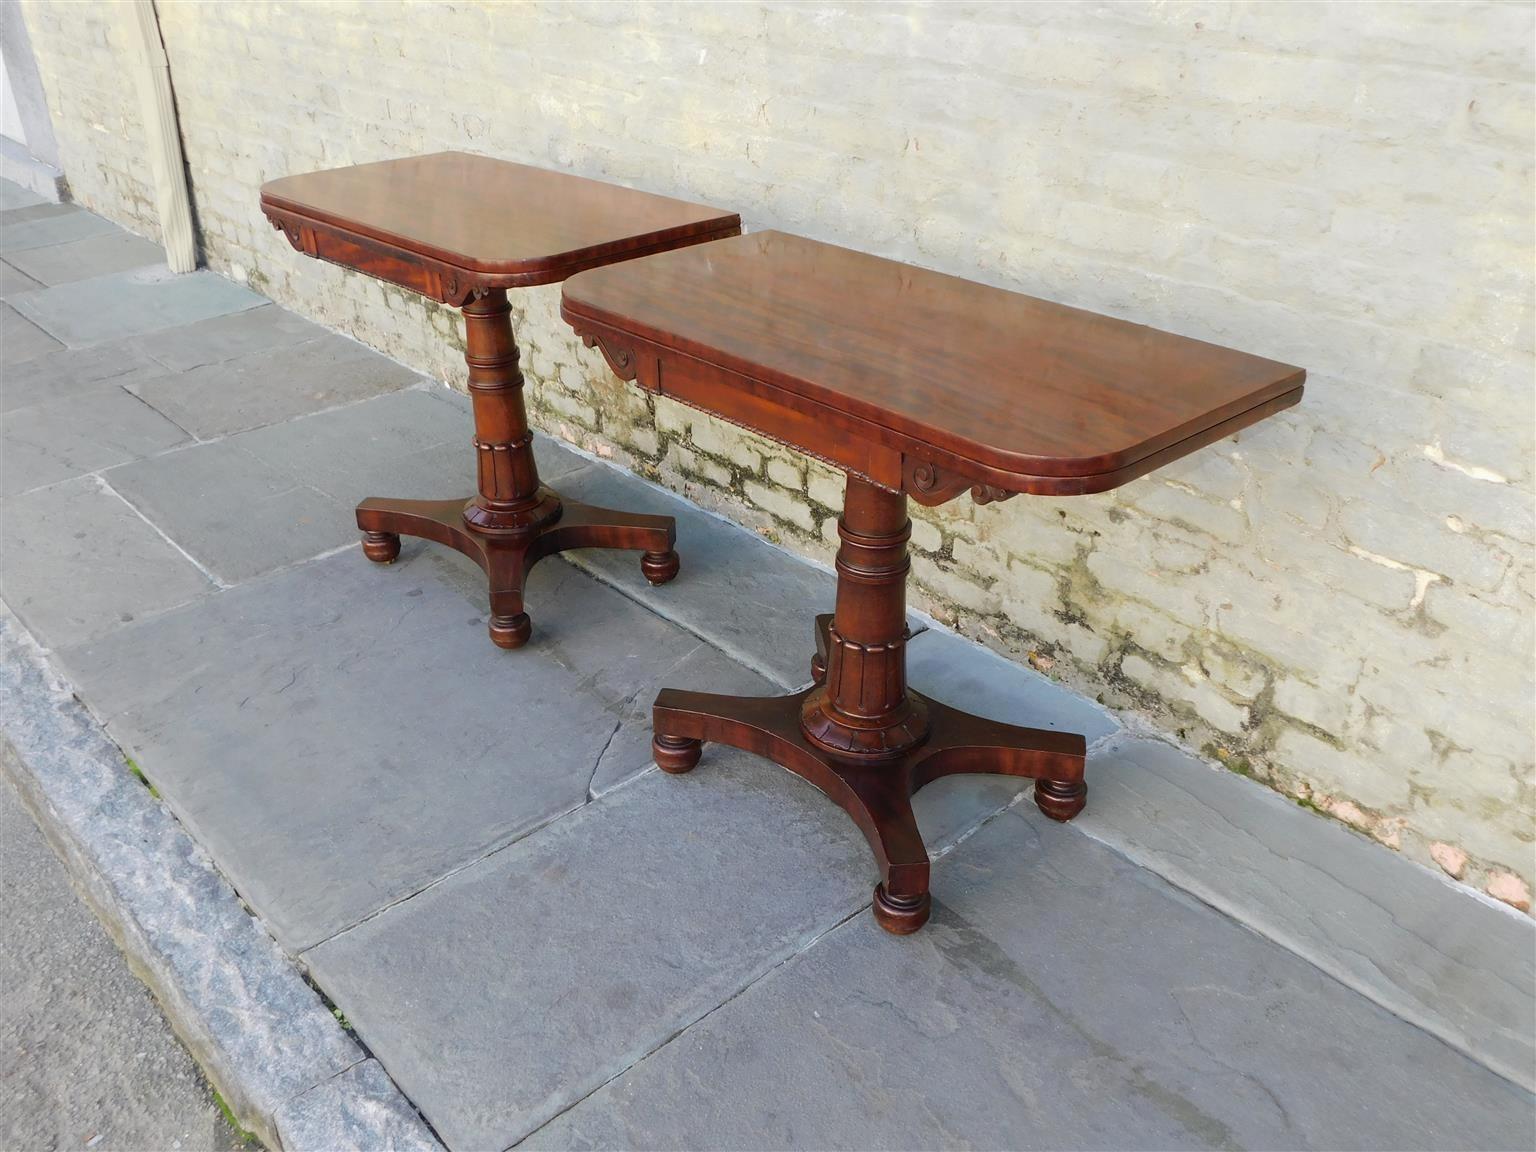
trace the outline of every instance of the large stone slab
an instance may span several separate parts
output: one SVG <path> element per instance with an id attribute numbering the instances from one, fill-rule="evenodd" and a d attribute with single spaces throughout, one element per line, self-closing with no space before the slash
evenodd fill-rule
<path id="1" fill-rule="evenodd" d="M 141 616 L 153 614 L 191 601 L 214 587 L 207 577 L 142 519 L 128 504 L 90 475 L 0 501 L 0 597 L 46 645 L 56 647 L 79 643 L 117 629 Z"/>
<path id="2" fill-rule="evenodd" d="M 112 230 L 57 244 L 8 252 L 7 260 L 29 276 L 45 285 L 59 285 L 130 270 L 164 265 L 164 250 L 157 244 L 122 230 Z"/>
<path id="3" fill-rule="evenodd" d="M 304 418 L 261 428 L 233 437 L 243 449 L 351 506 L 369 496 L 433 499 L 472 495 L 476 486 L 472 413 L 469 398 L 449 389 L 428 383 Z M 557 486 L 562 477 L 590 463 L 546 436 L 535 435 L 534 452 L 542 481 Z"/>
<path id="4" fill-rule="evenodd" d="M 420 379 L 413 371 L 353 341 L 335 335 L 264 353 L 246 355 L 133 385 L 134 392 L 200 439 L 216 438 L 340 406 L 410 386 Z"/>
<path id="5" fill-rule="evenodd" d="M 1090 799 L 1076 826 L 1376 1001 L 1527 1088 L 1536 1087 L 1536 1067 L 1531 1022 L 1536 1016 L 1536 922 L 1481 901 L 1430 872 L 1249 780 L 1210 765 L 1168 744 L 1125 736 L 1100 749 L 1090 767 Z"/>
<path id="6" fill-rule="evenodd" d="M 23 292 L 30 291 L 43 286 L 39 283 L 23 273 L 7 262 L 0 260 L 0 299 Z"/>
<path id="7" fill-rule="evenodd" d="M 117 340 L 260 306 L 267 302 L 260 296 L 205 269 L 178 276 L 161 267 L 116 273 L 27 293 L 13 299 L 14 306 L 36 324 L 69 347 L 80 347 Z"/>
<path id="8" fill-rule="evenodd" d="M 882 933 L 867 916 L 855 917 L 549 1124 L 522 1145 L 534 1148 L 1476 1148 L 1524 1147 L 1535 1115 L 1530 1095 L 1083 835 L 1023 808 L 991 822 L 936 867 L 934 918 L 920 934 L 899 940 Z"/>
<path id="9" fill-rule="evenodd" d="M 351 510 L 364 497 L 383 496 L 423 499 L 467 497 L 475 491 L 475 463 L 470 416 L 425 390 L 412 388 L 319 414 L 242 433 L 231 439 L 245 452 L 328 495 Z"/>
<path id="10" fill-rule="evenodd" d="M 189 439 L 184 431 L 119 386 L 94 394 L 76 396 L 8 413 L 0 427 L 0 496 L 8 496 L 163 451 Z"/>
<path id="11" fill-rule="evenodd" d="M 289 311 L 268 303 L 248 310 L 180 326 L 136 338 L 135 347 L 166 367 L 179 372 L 244 356 L 298 345 L 317 339 L 334 339 L 335 334 Z"/>
<path id="12" fill-rule="evenodd" d="M 153 375 L 165 375 L 165 369 L 146 355 L 125 344 L 108 344 L 85 349 L 63 349 L 52 341 L 55 350 L 22 363 L 13 362 L 7 355 L 0 377 L 0 413 L 89 393 L 108 391 L 130 381 Z"/>
<path id="13" fill-rule="evenodd" d="M 24 250 L 69 242 L 92 236 L 123 232 L 117 225 L 72 205 L 44 203 L 5 211 L 0 220 L 0 250 L 9 256 Z"/>
<path id="14" fill-rule="evenodd" d="M 504 1148 L 571 1105 L 867 903 L 870 892 L 867 849 L 844 815 L 797 779 L 743 752 L 722 755 L 714 769 L 676 778 L 653 772 L 306 954 L 312 973 L 448 1145 L 456 1149 Z"/>
<path id="15" fill-rule="evenodd" d="M 388 569 L 369 564 L 354 549 L 228 590 L 192 608 L 60 653 L 83 695 L 284 944 L 306 948 L 585 802 L 595 769 L 626 725 L 649 724 L 628 703 L 655 694 L 658 679 L 701 644 L 569 566 L 553 561 L 537 568 L 530 583 L 533 641 L 515 654 L 496 649 L 485 636 L 484 577 L 460 556 L 424 544 L 410 547 Z M 649 767 L 649 752 L 635 746 L 632 773 Z"/>
<path id="16" fill-rule="evenodd" d="M 103 474 L 108 483 L 220 582 L 231 584 L 307 559 L 354 541 L 357 537 L 352 509 L 242 450 L 233 439 L 194 446 L 114 468 Z"/>
<path id="17" fill-rule="evenodd" d="M 13 366 L 58 350 L 62 345 L 46 332 L 14 310 L 9 304 L 0 304 L 0 348 L 5 370 L 9 372 Z"/>

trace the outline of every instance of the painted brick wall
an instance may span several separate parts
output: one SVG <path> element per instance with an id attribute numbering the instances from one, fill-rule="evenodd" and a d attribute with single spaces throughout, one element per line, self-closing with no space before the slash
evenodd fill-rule
<path id="1" fill-rule="evenodd" d="M 1298 363 L 1312 373 L 1304 406 L 1110 495 L 915 511 L 916 601 L 938 617 L 1158 725 L 1393 846 L 1519 905 L 1533 880 L 1533 101 L 1533 8 L 1523 4 L 1096 4 L 968 6 L 163 4 L 160 10 L 209 265 L 454 384 L 463 383 L 458 317 L 400 292 L 298 257 L 256 212 L 258 184 L 281 174 L 450 147 L 479 151 L 741 209 L 749 228 L 779 227 Z M 618 460 L 813 556 L 830 556 L 840 483 L 822 466 L 621 384 L 556 319 L 557 288 L 515 297 L 535 415 L 549 431 Z M 70 179 L 81 202 L 142 231 L 154 232 L 124 42 L 111 7 L 28 2 L 26 10 Z"/>

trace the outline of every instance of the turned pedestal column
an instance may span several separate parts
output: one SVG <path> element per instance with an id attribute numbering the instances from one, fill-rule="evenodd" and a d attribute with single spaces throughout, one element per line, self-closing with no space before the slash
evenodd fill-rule
<path id="1" fill-rule="evenodd" d="M 522 599 L 528 571 L 541 558 L 570 548 L 600 547 L 642 550 L 641 569 L 651 584 L 666 583 L 678 573 L 680 564 L 675 549 L 675 523 L 671 517 L 632 514 L 563 500 L 539 480 L 523 395 L 523 382 L 505 289 L 493 288 L 480 292 L 463 306 L 466 325 L 466 354 L 475 425 L 474 445 L 478 492 L 470 499 L 432 501 L 368 498 L 356 507 L 357 526 L 364 532 L 363 549 L 369 560 L 388 564 L 399 555 L 401 535 L 421 537 L 453 547 L 474 559 L 488 576 L 490 605 L 489 634 L 494 643 L 509 650 L 523 646 L 531 635 L 531 623 Z"/>
<path id="2" fill-rule="evenodd" d="M 881 926 L 894 933 L 912 933 L 926 922 L 930 910 L 928 854 L 916 824 L 909 798 L 921 787 L 940 776 L 959 773 L 996 773 L 1036 779 L 1035 803 L 1051 819 L 1068 821 L 1082 809 L 1087 794 L 1083 776 L 1086 748 L 1083 736 L 1009 725 L 970 715 L 908 689 L 906 671 L 905 587 L 909 568 L 907 497 L 849 475 L 840 526 L 835 613 L 817 619 L 816 683 L 804 691 L 777 698 L 753 698 L 664 690 L 655 701 L 653 748 L 657 764 L 669 773 L 687 772 L 699 762 L 703 741 L 710 740 L 763 754 L 818 786 L 849 813 L 869 840 L 882 873 L 874 895 L 874 913 Z"/>

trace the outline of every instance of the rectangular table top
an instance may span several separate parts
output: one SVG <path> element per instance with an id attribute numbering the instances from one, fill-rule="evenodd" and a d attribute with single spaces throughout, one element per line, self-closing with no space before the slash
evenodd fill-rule
<path id="1" fill-rule="evenodd" d="M 522 285 L 559 281 L 575 270 L 623 258 L 627 253 L 654 251 L 739 230 L 738 214 L 582 177 L 467 153 L 445 152 L 283 177 L 266 183 L 261 190 L 262 208 L 304 218 L 304 222 L 385 243 L 401 251 Z"/>
<path id="2" fill-rule="evenodd" d="M 1101 477 L 1103 483 L 1061 490 L 1097 490 L 1133 478 L 1136 463 L 1161 452 L 1160 464 L 1205 444 L 1219 425 L 1225 435 L 1299 399 L 1306 373 L 1296 367 L 1147 327 L 792 235 L 763 231 L 582 273 L 565 283 L 562 310 L 573 323 L 585 318 L 891 430 L 911 445 L 929 446 L 1018 477 Z"/>

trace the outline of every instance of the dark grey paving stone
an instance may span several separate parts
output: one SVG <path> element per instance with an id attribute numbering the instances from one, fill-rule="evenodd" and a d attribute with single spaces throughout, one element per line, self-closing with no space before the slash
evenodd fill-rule
<path id="1" fill-rule="evenodd" d="M 7 256 L 8 261 L 29 276 L 45 285 L 52 286 L 130 270 L 163 265 L 165 258 L 161 245 L 119 229 L 46 246 L 10 251 Z"/>
<path id="2" fill-rule="evenodd" d="M 113 341 L 264 305 L 265 299 L 205 269 L 179 276 L 161 267 L 111 274 L 27 293 L 11 301 L 19 311 L 66 345 L 80 347 Z"/>
<path id="3" fill-rule="evenodd" d="M 719 771 L 675 777 L 653 772 L 306 954 L 316 978 L 450 1148 L 504 1148 L 588 1093 L 868 902 L 870 888 L 867 848 L 842 813 L 788 774 L 745 753 L 731 753 Z"/>
<path id="4" fill-rule="evenodd" d="M 0 496 L 9 496 L 162 451 L 188 440 L 186 433 L 143 402 L 117 386 L 95 394 L 72 397 L 11 412 L 0 426 Z"/>
<path id="5" fill-rule="evenodd" d="M 0 299 L 42 287 L 40 283 L 20 271 L 5 261 L 0 261 Z"/>
<path id="6" fill-rule="evenodd" d="M 0 251 L 9 255 L 23 250 L 64 243 L 92 236 L 123 232 L 117 225 L 73 205 L 45 203 L 6 211 L 0 222 Z"/>
<path id="7" fill-rule="evenodd" d="M 48 204 L 46 200 L 21 185 L 9 180 L 0 180 L 0 211 L 7 211 Z"/>
<path id="8" fill-rule="evenodd" d="M 408 387 L 421 380 L 412 370 L 339 335 L 265 353 L 253 354 L 198 367 L 184 373 L 153 379 L 131 386 L 133 391 L 200 439 L 212 439 L 311 414 Z"/>
<path id="9" fill-rule="evenodd" d="M 119 343 L 84 349 L 59 349 L 19 364 L 7 360 L 0 375 L 0 413 L 94 392 L 105 392 L 129 382 L 154 375 L 165 375 L 165 368 L 130 346 Z"/>
<path id="10" fill-rule="evenodd" d="M 0 304 L 0 354 L 6 374 L 10 372 L 13 366 L 32 360 L 58 350 L 62 345 L 46 332 L 17 312 L 8 304 Z"/>
<path id="11" fill-rule="evenodd" d="M 1536 1018 L 1536 922 L 1467 897 L 1432 873 L 1251 781 L 1212 766 L 1168 744 L 1124 736 L 1100 750 L 1090 766 L 1090 803 L 1074 825 L 1258 932 L 1528 1089 L 1536 1084 L 1531 1021 Z"/>
<path id="12" fill-rule="evenodd" d="M 129 463 L 103 474 L 108 483 L 221 582 L 232 584 L 307 559 L 355 541 L 357 534 L 351 509 L 242 450 L 233 440 L 224 440 Z"/>
<path id="13" fill-rule="evenodd" d="M 475 462 L 471 445 L 473 425 L 467 402 L 458 403 L 457 394 L 431 387 L 407 389 L 308 417 L 261 428 L 230 438 L 244 450 L 351 507 L 368 496 L 434 499 L 466 498 L 476 490 Z M 554 483 L 565 473 L 588 463 L 539 436 L 533 447 L 543 480 Z"/>
<path id="14" fill-rule="evenodd" d="M 387 569 L 369 564 L 353 549 L 224 592 L 188 609 L 59 654 L 81 693 L 286 946 L 303 949 L 584 802 L 598 761 L 625 725 L 649 721 L 627 715 L 628 701 L 654 694 L 660 677 L 701 643 L 566 564 L 541 564 L 529 585 L 534 640 L 515 654 L 496 649 L 485 636 L 484 579 L 463 557 L 421 544 Z"/>
<path id="15" fill-rule="evenodd" d="M 0 501 L 0 596 L 46 646 L 61 647 L 101 636 L 139 617 L 182 605 L 213 588 L 207 578 L 124 502 L 93 477 L 83 477 Z"/>
<path id="16" fill-rule="evenodd" d="M 641 574 L 635 554 L 597 550 L 571 554 L 571 560 L 623 590 L 659 614 L 682 625 L 786 689 L 809 683 L 809 661 L 814 652 L 813 615 L 833 610 L 836 578 L 671 494 L 603 464 L 593 464 L 563 476 L 559 490 L 575 499 L 635 512 L 672 515 L 677 519 L 681 573 L 673 582 L 653 589 Z M 914 632 L 923 626 L 913 618 Z"/>
<path id="17" fill-rule="evenodd" d="M 412 388 L 330 411 L 245 432 L 232 438 L 244 451 L 324 492 L 350 508 L 369 495 L 425 499 L 467 497 L 476 486 L 470 417 L 424 391 Z"/>
<path id="18" fill-rule="evenodd" d="M 323 338 L 335 338 L 332 332 L 272 303 L 247 310 L 149 334 L 135 340 L 135 346 L 166 367 L 179 372 L 255 353 L 269 352 Z"/>
<path id="19" fill-rule="evenodd" d="M 1084 836 L 1022 808 L 989 823 L 935 869 L 935 915 L 922 933 L 898 940 L 858 915 L 525 1141 L 529 1148 L 1506 1148 L 1527 1146 L 1535 1117 L 1530 1095 Z"/>

